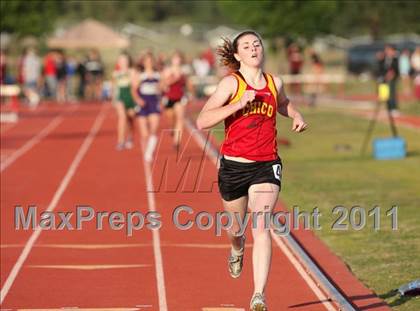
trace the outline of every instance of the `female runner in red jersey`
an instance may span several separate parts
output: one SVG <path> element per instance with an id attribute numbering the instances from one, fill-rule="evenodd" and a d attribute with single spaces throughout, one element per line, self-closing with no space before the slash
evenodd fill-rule
<path id="1" fill-rule="evenodd" d="M 163 103 L 166 116 L 171 124 L 174 131 L 173 136 L 173 144 L 176 150 L 178 149 L 181 141 L 184 123 L 184 118 L 186 106 L 188 102 L 186 91 L 193 92 L 193 88 L 188 78 L 188 73 L 184 64 L 184 56 L 181 52 L 177 51 L 172 56 L 169 66 L 162 71 L 162 80 L 165 91 Z"/>
<path id="2" fill-rule="evenodd" d="M 293 119 L 292 129 L 298 133 L 308 128 L 302 116 L 287 99 L 281 79 L 263 72 L 264 52 L 261 37 L 255 31 L 244 31 L 235 37 L 232 42 L 226 39 L 223 45 L 218 50 L 222 63 L 234 71 L 220 81 L 214 94 L 210 97 L 197 118 L 197 128 L 202 129 L 209 129 L 223 120 L 225 124 L 225 139 L 222 145 L 218 182 L 224 208 L 233 215 L 238 214 L 243 220 L 248 207 L 256 220 L 251 227 L 254 242 L 252 255 L 253 263 L 254 291 L 250 304 L 251 310 L 263 311 L 267 310 L 264 293 L 271 262 L 271 240 L 270 231 L 265 228 L 264 213 L 271 213 L 277 200 L 280 189 L 282 164 L 277 152 L 276 132 L 276 112 Z M 233 225 L 228 233 L 232 246 L 228 260 L 229 272 L 233 278 L 239 277 L 242 267 L 245 242 L 245 237 L 238 234 L 240 227 L 234 216 Z"/>

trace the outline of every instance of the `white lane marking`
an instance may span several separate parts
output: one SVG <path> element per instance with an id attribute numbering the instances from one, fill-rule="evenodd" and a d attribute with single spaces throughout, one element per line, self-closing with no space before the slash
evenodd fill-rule
<path id="1" fill-rule="evenodd" d="M 136 248 L 149 247 L 153 245 L 152 243 L 131 243 L 129 244 L 38 244 L 33 246 L 36 248 L 44 248 L 81 249 L 88 250 L 105 249 L 128 248 Z M 225 249 L 229 249 L 231 246 L 231 244 L 227 244 L 195 243 L 171 243 L 161 242 L 159 246 L 164 247 L 187 248 L 198 248 Z M 24 246 L 24 244 L 1 244 L 0 248 L 20 248 Z M 244 247 L 250 248 L 253 246 L 249 244 Z"/>
<path id="2" fill-rule="evenodd" d="M 26 267 L 31 268 L 52 269 L 56 269 L 77 270 L 94 270 L 115 269 L 136 268 L 142 268 L 149 267 L 152 265 L 146 264 L 99 264 L 95 265 L 29 265 Z"/>
<path id="3" fill-rule="evenodd" d="M 95 137 L 96 136 L 105 117 L 105 110 L 103 105 L 88 135 L 83 142 L 77 153 L 66 174 L 62 180 L 59 186 L 46 210 L 50 212 L 54 210 L 76 171 L 79 165 L 89 149 Z M 3 302 L 19 272 L 35 243 L 42 231 L 41 227 L 38 225 L 31 235 L 17 261 L 13 267 L 1 290 L 0 297 L 0 304 Z"/>
<path id="4" fill-rule="evenodd" d="M 221 306 L 223 307 L 206 307 L 202 308 L 202 311 L 245 311 L 245 309 L 241 308 L 229 307 L 225 307 Z"/>
<path id="5" fill-rule="evenodd" d="M 63 118 L 62 116 L 57 116 L 44 128 L 35 136 L 28 141 L 22 146 L 10 155 L 1 163 L 0 168 L 0 172 L 2 172 L 20 157 L 31 149 L 43 139 L 62 122 Z"/>
<path id="6" fill-rule="evenodd" d="M 157 284 L 158 293 L 159 301 L 159 311 L 168 311 L 165 284 L 164 277 L 160 237 L 159 229 L 154 229 L 156 230 L 152 230 L 153 244 L 153 248 L 155 261 Z M 149 211 L 156 212 L 156 207 L 154 194 L 154 190 L 151 171 L 150 164 L 143 159 L 145 177 L 146 181 L 147 195 Z M 144 153 L 144 146 L 141 144 L 142 154 Z"/>
<path id="7" fill-rule="evenodd" d="M 64 307 L 60 308 L 52 308 L 32 309 L 15 309 L 18 311 L 64 311 L 68 310 L 85 311 L 134 311 L 141 310 L 141 307 L 140 309 L 136 307 L 136 308 L 115 307 L 107 308 L 89 308 L 69 307 Z M 5 309 L 0 309 L 3 310 L 7 310 Z"/>
<path id="8" fill-rule="evenodd" d="M 19 122 L 15 122 L 17 123 L 7 124 L 2 128 L 4 129 L 0 129 L 0 135 L 4 135 L 7 132 L 13 128 L 17 125 L 21 123 Z M 48 106 L 44 105 L 40 107 L 39 107 L 35 110 L 34 111 L 30 111 L 31 115 L 31 116 L 35 116 L 39 114 L 39 112 L 40 112 L 46 109 L 46 107 Z"/>
<path id="9" fill-rule="evenodd" d="M 329 300 L 327 296 L 321 291 L 315 283 L 313 279 L 311 278 L 303 267 L 301 263 L 295 258 L 289 249 L 281 238 L 271 230 L 271 234 L 276 243 L 292 264 L 303 279 L 322 303 L 327 310 L 331 311 L 335 311 L 337 310 L 332 304 Z"/>
<path id="10" fill-rule="evenodd" d="M 20 157 L 31 149 L 37 144 L 41 141 L 52 131 L 62 122 L 64 118 L 61 113 L 60 115 L 55 117 L 54 119 L 49 122 L 47 126 L 42 129 L 39 133 L 28 141 L 22 146 L 6 158 L 0 165 L 0 172 L 2 172 Z M 77 106 L 75 106 L 68 110 L 71 112 L 75 110 Z"/>
<path id="11" fill-rule="evenodd" d="M 38 244 L 33 246 L 36 248 L 52 248 L 75 249 L 85 249 L 89 250 L 102 249 L 127 248 L 133 248 L 148 247 L 152 246 L 152 243 L 133 243 L 129 244 Z M 19 248 L 24 246 L 24 244 L 1 244 L 0 248 Z"/>

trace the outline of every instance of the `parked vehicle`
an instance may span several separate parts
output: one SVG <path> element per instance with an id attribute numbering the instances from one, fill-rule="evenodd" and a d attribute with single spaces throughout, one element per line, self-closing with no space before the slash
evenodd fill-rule
<path id="1" fill-rule="evenodd" d="M 369 73 L 374 75 L 377 69 L 377 61 L 376 57 L 377 53 L 383 51 L 386 44 L 389 43 L 396 47 L 396 48 L 400 53 L 403 49 L 408 48 L 412 52 L 417 47 L 415 46 L 420 45 L 420 40 L 406 40 L 397 42 L 387 41 L 378 41 L 370 43 L 364 43 L 354 44 L 349 47 L 347 51 L 347 69 L 350 73 L 359 74 L 365 73 Z"/>

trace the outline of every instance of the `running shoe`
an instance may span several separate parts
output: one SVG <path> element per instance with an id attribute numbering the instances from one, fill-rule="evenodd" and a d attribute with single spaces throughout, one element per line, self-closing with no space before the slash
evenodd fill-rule
<path id="1" fill-rule="evenodd" d="M 243 260 L 245 244 L 245 236 L 242 236 L 242 246 L 241 250 L 238 251 L 231 248 L 231 252 L 229 257 L 228 260 L 228 267 L 230 274 L 232 278 L 238 278 L 240 275 L 242 271 L 243 264 Z"/>
<path id="2" fill-rule="evenodd" d="M 122 151 L 125 147 L 124 143 L 118 143 L 116 146 L 116 150 L 118 151 Z"/>
<path id="3" fill-rule="evenodd" d="M 133 143 L 131 139 L 127 139 L 127 140 L 124 145 L 125 148 L 128 149 L 132 149 L 133 147 Z"/>
<path id="4" fill-rule="evenodd" d="M 268 311 L 268 308 L 267 308 L 264 295 L 260 293 L 255 293 L 252 298 L 250 304 L 250 310 L 253 311 Z"/>

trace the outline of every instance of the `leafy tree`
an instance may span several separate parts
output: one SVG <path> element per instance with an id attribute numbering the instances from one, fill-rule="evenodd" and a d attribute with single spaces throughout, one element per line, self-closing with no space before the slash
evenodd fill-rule
<path id="1" fill-rule="evenodd" d="M 405 0 L 391 1 L 382 1 L 365 0 L 361 1 L 337 1 L 337 16 L 334 21 L 333 27 L 334 33 L 342 35 L 351 35 L 363 33 L 369 33 L 373 39 L 378 39 L 386 34 L 400 32 L 420 32 L 420 25 L 418 17 L 418 12 L 420 12 L 420 1 Z"/>
<path id="2" fill-rule="evenodd" d="M 404 0 L 383 1 L 371 0 L 354 0 L 350 1 L 328 0 L 307 1 L 295 0 L 278 1 L 274 0 L 248 1 L 229 1 L 219 0 L 218 4 L 224 14 L 229 17 L 236 23 L 256 29 L 268 37 L 284 36 L 282 37 L 303 37 L 311 39 L 318 35 L 329 33 L 345 36 L 349 36 L 366 32 L 376 39 L 385 34 L 399 32 L 420 32 L 420 24 L 418 20 L 418 12 L 420 12 L 420 1 Z"/>
<path id="3" fill-rule="evenodd" d="M 224 13 L 230 16 L 234 22 L 251 27 L 262 33 L 268 37 L 275 37 L 279 36 L 296 37 L 301 36 L 311 38 L 321 33 L 327 33 L 331 31 L 331 24 L 334 19 L 338 4 L 334 1 L 319 0 L 321 1 L 305 1 L 289 0 L 285 1 L 269 0 L 264 1 L 248 1 L 239 3 L 235 1 L 219 1 L 218 3 Z"/>
<path id="4" fill-rule="evenodd" d="M 28 35 L 33 35 L 38 36 L 50 31 L 53 29 L 54 23 L 58 15 L 58 2 L 50 1 L 34 0 L 30 1 L 24 0 L 0 0 L 0 7 L 1 16 L 0 23 L 0 30 L 15 33 L 21 36 Z"/>
<path id="5" fill-rule="evenodd" d="M 21 36 L 26 35 L 33 35 L 38 36 L 50 32 L 58 19 L 65 21 L 74 21 L 91 17 L 112 24 L 128 22 L 141 23 L 146 21 L 157 22 L 172 20 L 191 22 L 199 24 L 216 25 L 223 23 L 231 23 L 252 28 L 262 33 L 266 38 L 285 37 L 293 38 L 300 37 L 311 39 L 318 35 L 330 33 L 348 37 L 359 34 L 371 34 L 373 38 L 378 38 L 384 34 L 399 32 L 420 32 L 420 24 L 417 19 L 420 11 L 420 1 L 408 0 L 315 0 L 311 1 L 297 0 L 277 0 L 243 1 L 221 0 L 216 1 L 204 0 L 197 1 L 189 0 L 150 0 L 134 1 L 100 0 L 96 1 L 86 0 L 0 0 L 1 8 L 0 30 L 11 32 Z"/>

